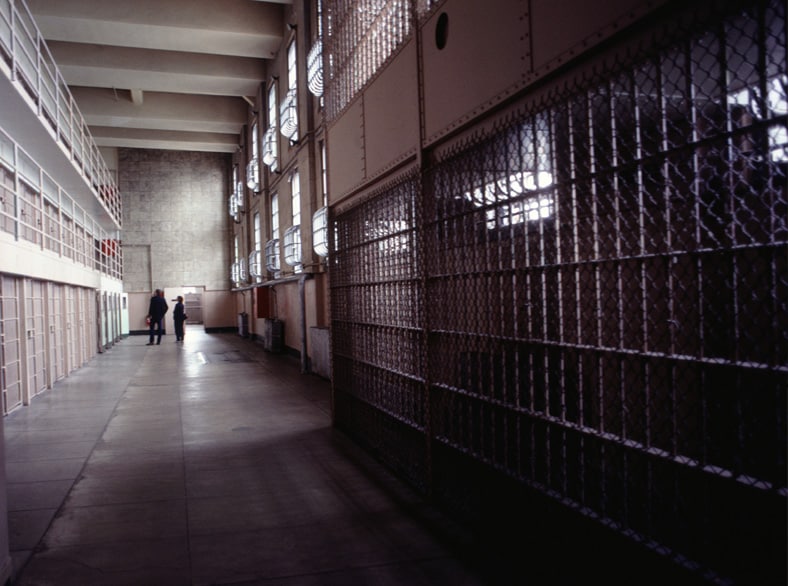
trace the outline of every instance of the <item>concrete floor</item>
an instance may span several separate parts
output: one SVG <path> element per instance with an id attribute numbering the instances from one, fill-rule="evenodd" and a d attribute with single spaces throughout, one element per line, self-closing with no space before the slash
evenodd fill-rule
<path id="1" fill-rule="evenodd" d="M 49 585 L 68 586 L 254 584 L 277 585 L 489 585 L 461 547 L 464 538 L 424 502 L 390 476 L 330 425 L 329 382 L 312 375 L 300 375 L 297 358 L 266 353 L 261 346 L 234 334 L 206 334 L 193 326 L 187 330 L 185 343 L 176 343 L 173 335 L 164 336 L 161 346 L 146 346 L 147 336 L 130 336 L 4 419 L 11 547 L 17 586 Z"/>

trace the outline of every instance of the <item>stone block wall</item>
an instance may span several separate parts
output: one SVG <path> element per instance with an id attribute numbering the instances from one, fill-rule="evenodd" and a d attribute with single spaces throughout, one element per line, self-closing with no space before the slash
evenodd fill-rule
<path id="1" fill-rule="evenodd" d="M 144 292 L 163 287 L 203 286 L 207 290 L 230 290 L 231 220 L 227 211 L 231 158 L 229 154 L 118 148 L 118 182 L 123 204 L 123 224 L 122 239 L 124 260 L 124 290 L 129 293 Z"/>

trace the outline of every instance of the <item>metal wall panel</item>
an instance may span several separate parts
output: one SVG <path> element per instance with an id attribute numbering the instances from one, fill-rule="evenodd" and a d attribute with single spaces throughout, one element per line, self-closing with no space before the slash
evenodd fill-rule
<path id="1" fill-rule="evenodd" d="M 491 3 L 465 0 L 450 0 L 441 4 L 440 8 L 422 25 L 424 114 L 425 137 L 428 144 L 490 108 L 523 87 L 531 68 L 528 8 L 527 2 L 501 2 Z"/>
<path id="2" fill-rule="evenodd" d="M 362 184 L 366 176 L 364 160 L 363 103 L 359 100 L 349 106 L 347 110 L 337 122 L 329 128 L 327 136 L 327 150 L 332 172 L 328 178 L 329 183 L 328 190 L 330 202 L 334 203 Z"/>
<path id="3" fill-rule="evenodd" d="M 415 155 L 419 146 L 419 104 L 418 77 L 413 67 L 416 57 L 416 42 L 408 42 L 364 94 L 363 106 L 364 112 L 364 156 L 367 178 L 375 176 Z M 344 151 L 332 153 L 332 164 Z"/>
<path id="4" fill-rule="evenodd" d="M 615 33 L 636 21 L 665 2 L 654 0 L 607 0 L 603 3 L 595 2 L 585 2 L 581 0 L 556 2 L 552 0 L 530 0 L 528 17 L 531 46 L 533 51 L 532 59 L 534 72 L 542 76 L 552 69 L 562 66 L 594 45 L 602 42 Z"/>

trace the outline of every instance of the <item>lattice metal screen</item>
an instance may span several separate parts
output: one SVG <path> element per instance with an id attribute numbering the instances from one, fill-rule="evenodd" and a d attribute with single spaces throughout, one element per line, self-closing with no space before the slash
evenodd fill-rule
<path id="1" fill-rule="evenodd" d="M 788 379 L 788 209 L 786 191 L 788 155 L 785 5 L 766 1 L 718 23 L 700 20 L 678 42 L 633 60 L 632 64 L 524 109 L 487 138 L 465 143 L 437 161 L 424 177 L 393 186 L 337 217 L 331 277 L 336 419 L 413 482 L 459 508 L 471 506 L 473 488 L 458 481 L 457 465 L 483 466 L 708 576 L 746 580 L 785 577 L 786 491 L 786 383 Z M 454 454 L 451 467 L 441 462 L 442 454 Z"/>

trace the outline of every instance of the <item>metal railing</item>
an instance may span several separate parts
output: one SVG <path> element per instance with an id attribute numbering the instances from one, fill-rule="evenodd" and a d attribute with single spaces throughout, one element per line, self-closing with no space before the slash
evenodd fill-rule
<path id="1" fill-rule="evenodd" d="M 75 201 L 6 133 L 0 128 L 0 231 L 13 235 L 16 240 L 30 243 L 33 247 L 72 261 L 118 279 L 122 279 L 122 253 L 117 233 L 108 233 Z"/>
<path id="2" fill-rule="evenodd" d="M 122 222 L 121 200 L 114 178 L 100 152 L 29 10 L 23 0 L 0 0 L 0 63 L 6 67 L 0 67 L 34 107 L 38 116 L 45 124 L 55 141 L 63 147 L 93 194 L 105 207 L 118 226 Z"/>

